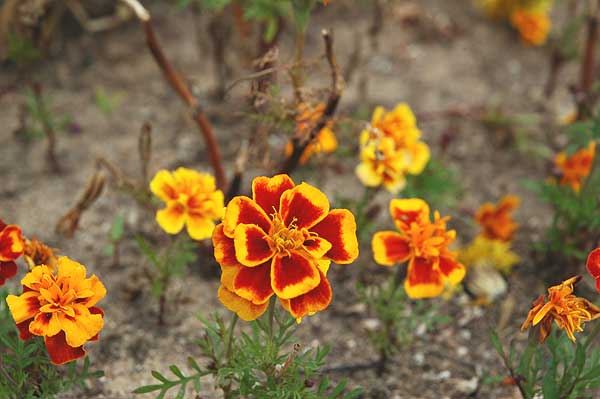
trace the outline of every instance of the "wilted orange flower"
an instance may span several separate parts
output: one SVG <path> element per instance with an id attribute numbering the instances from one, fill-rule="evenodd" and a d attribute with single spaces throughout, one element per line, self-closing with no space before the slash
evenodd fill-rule
<path id="1" fill-rule="evenodd" d="M 253 197 L 237 196 L 230 201 L 226 208 L 222 223 L 217 226 L 213 234 L 214 255 L 222 270 L 221 287 L 218 294 L 220 301 L 244 320 L 254 320 L 266 310 L 270 298 L 275 294 L 285 309 L 298 319 L 325 309 L 331 301 L 332 293 L 326 274 L 331 261 L 341 264 L 352 263 L 358 255 L 355 218 L 347 209 L 330 209 L 329 201 L 321 191 L 305 182 L 296 186 L 288 175 L 278 175 L 271 178 L 255 177 L 252 186 Z"/>
<path id="2" fill-rule="evenodd" d="M 573 333 L 583 331 L 583 323 L 600 317 L 600 308 L 590 302 L 586 299 L 573 295 L 573 285 L 581 279 L 581 276 L 576 276 L 564 281 L 558 285 L 548 288 L 548 296 L 542 295 L 533 302 L 533 306 L 521 328 L 522 332 L 531 326 L 540 325 L 539 332 L 539 342 L 543 343 L 550 333 L 552 329 L 552 320 L 556 324 L 559 329 L 564 329 L 570 340 L 574 342 L 577 341 Z"/>
<path id="3" fill-rule="evenodd" d="M 7 225 L 0 219 L 0 286 L 4 285 L 6 279 L 15 276 L 17 272 L 17 266 L 15 262 L 24 252 L 24 241 L 20 227 L 16 225 Z"/>
<path id="4" fill-rule="evenodd" d="M 511 13 L 510 18 L 511 23 L 519 32 L 522 39 L 527 43 L 533 45 L 541 45 L 545 43 L 551 26 L 551 21 L 547 13 L 536 9 L 518 8 Z"/>
<path id="5" fill-rule="evenodd" d="M 498 240 L 507 242 L 512 240 L 514 234 L 518 227 L 512 218 L 512 212 L 519 206 L 520 202 L 519 197 L 512 195 L 506 195 L 501 199 L 497 205 L 490 203 L 486 203 L 481 206 L 476 213 L 475 218 L 477 222 L 483 229 L 482 235 L 486 238 L 494 240 Z"/>
<path id="6" fill-rule="evenodd" d="M 84 343 L 98 339 L 98 334 L 103 326 L 103 311 L 95 304 L 106 295 L 106 288 L 94 274 L 87 279 L 85 266 L 61 256 L 58 260 L 58 271 L 55 275 L 46 265 L 38 265 L 22 279 L 23 292 L 20 296 L 10 295 L 6 298 L 10 311 L 20 331 L 20 339 L 27 340 L 34 336 L 43 336 L 51 361 L 55 364 L 63 364 L 85 356 Z"/>
<path id="7" fill-rule="evenodd" d="M 31 270 L 37 265 L 43 264 L 49 267 L 52 271 L 56 271 L 57 259 L 55 253 L 55 249 L 51 248 L 35 238 L 30 239 L 32 240 L 26 239 L 25 242 L 24 258 Z"/>
<path id="8" fill-rule="evenodd" d="M 465 267 L 456 260 L 456 253 L 449 250 L 448 246 L 454 241 L 456 234 L 455 230 L 447 230 L 446 223 L 450 217 L 441 218 L 438 211 L 434 212 L 434 222 L 430 221 L 430 210 L 428 204 L 420 199 L 393 199 L 390 203 L 390 212 L 399 232 L 391 231 L 378 232 L 373 236 L 372 245 L 375 261 L 379 264 L 388 266 L 409 261 L 407 275 L 404 285 L 405 291 L 410 298 L 429 298 L 438 296 L 443 292 L 446 284 L 455 285 L 461 282 L 465 274 Z"/>
<path id="9" fill-rule="evenodd" d="M 317 135 L 313 141 L 306 147 L 300 159 L 300 164 L 305 164 L 313 154 L 322 153 L 331 153 L 335 151 L 338 145 L 336 137 L 334 133 L 331 129 L 331 123 L 328 123 Z M 297 132 L 300 136 L 305 137 L 309 134 L 325 110 L 326 105 L 323 102 L 312 108 L 302 102 L 298 107 L 298 114 L 296 118 L 297 125 L 296 126 Z M 291 139 L 287 144 L 285 149 L 287 158 L 293 153 L 293 145 Z"/>
<path id="10" fill-rule="evenodd" d="M 569 185 L 575 192 L 579 192 L 582 182 L 590 173 L 593 164 L 595 153 L 595 141 L 590 141 L 587 147 L 577 151 L 568 157 L 564 151 L 557 154 L 554 161 L 555 165 L 560 173 L 560 185 Z"/>
<path id="11" fill-rule="evenodd" d="M 165 170 L 159 171 L 152 180 L 150 184 L 151 191 L 168 205 L 167 207 L 157 212 L 156 219 L 158 223 L 164 231 L 170 234 L 178 234 L 186 224 L 189 236 L 195 240 L 201 240 L 211 237 L 215 225 L 214 220 L 221 218 L 223 211 L 224 196 L 222 191 L 216 189 L 215 180 L 211 175 L 181 167 L 172 173 Z"/>
<path id="12" fill-rule="evenodd" d="M 595 280 L 596 282 L 596 287 L 599 293 L 600 291 L 600 248 L 597 248 L 589 253 L 586 263 L 586 266 L 588 271 Z"/>

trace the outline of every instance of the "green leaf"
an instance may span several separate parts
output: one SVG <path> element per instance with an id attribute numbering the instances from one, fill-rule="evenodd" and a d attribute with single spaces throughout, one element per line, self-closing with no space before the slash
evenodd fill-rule
<path id="1" fill-rule="evenodd" d="M 555 371 L 556 370 L 552 369 L 547 371 L 543 379 L 542 384 L 542 391 L 544 399 L 559 399 L 558 387 L 555 380 Z"/>
<path id="2" fill-rule="evenodd" d="M 137 388 L 133 391 L 131 391 L 135 394 L 143 394 L 152 392 L 163 389 L 164 385 L 160 384 L 155 384 L 153 385 L 148 385 Z"/>
<path id="3" fill-rule="evenodd" d="M 123 237 L 124 227 L 124 217 L 122 213 L 118 213 L 115 217 L 112 224 L 111 231 L 110 235 L 111 241 L 118 241 Z"/>

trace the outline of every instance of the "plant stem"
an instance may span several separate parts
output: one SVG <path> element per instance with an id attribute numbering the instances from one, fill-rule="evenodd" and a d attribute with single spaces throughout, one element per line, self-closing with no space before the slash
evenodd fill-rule
<path id="1" fill-rule="evenodd" d="M 234 313 L 231 320 L 230 325 L 228 330 L 227 345 L 225 356 L 227 363 L 229 363 L 230 362 L 232 346 L 234 333 L 234 330 L 239 317 L 238 315 Z"/>
<path id="2" fill-rule="evenodd" d="M 600 323 L 596 322 L 596 323 L 593 330 L 592 331 L 588 336 L 584 344 L 584 350 L 587 351 L 587 350 L 600 333 Z"/>

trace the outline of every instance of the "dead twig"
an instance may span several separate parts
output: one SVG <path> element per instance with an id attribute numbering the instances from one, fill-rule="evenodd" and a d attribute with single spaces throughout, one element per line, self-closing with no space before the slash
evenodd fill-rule
<path id="1" fill-rule="evenodd" d="M 193 94 L 188 85 L 167 59 L 156 37 L 151 21 L 151 17 L 148 11 L 140 4 L 138 0 L 121 0 L 133 9 L 134 12 L 142 24 L 146 37 L 146 43 L 152 55 L 162 72 L 164 77 L 190 109 L 193 119 L 198 126 L 202 134 L 208 150 L 216 181 L 218 188 L 223 189 L 226 187 L 227 183 L 219 147 L 213 132 L 212 127 L 205 114 L 200 104 Z"/>
<path id="2" fill-rule="evenodd" d="M 600 11 L 600 0 L 590 2 L 590 7 L 587 25 L 585 48 L 584 56 L 581 67 L 580 83 L 575 95 L 578 112 L 577 119 L 581 120 L 589 115 L 593 106 L 592 91 L 592 87 L 594 82 L 596 67 L 596 49 L 599 35 Z"/>
<path id="3" fill-rule="evenodd" d="M 325 43 L 326 57 L 330 66 L 331 74 L 332 86 L 330 90 L 330 94 L 323 113 L 305 138 L 297 134 L 292 138 L 293 149 L 292 153 L 285 161 L 281 168 L 281 173 L 289 174 L 298 166 L 299 161 L 307 146 L 316 138 L 318 134 L 332 118 L 336 111 L 344 86 L 344 80 L 340 73 L 339 68 L 333 50 L 333 36 L 327 29 L 322 30 L 322 36 Z"/>

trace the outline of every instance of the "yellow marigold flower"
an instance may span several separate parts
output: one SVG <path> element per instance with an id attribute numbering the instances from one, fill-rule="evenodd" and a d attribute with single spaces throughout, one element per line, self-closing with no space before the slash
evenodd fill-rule
<path id="1" fill-rule="evenodd" d="M 37 265 L 41 265 L 42 264 L 48 266 L 53 272 L 56 270 L 57 262 L 57 258 L 55 254 L 55 249 L 49 247 L 34 237 L 30 240 L 26 240 L 25 243 L 24 258 L 31 270 Z"/>
<path id="2" fill-rule="evenodd" d="M 511 12 L 510 19 L 511 23 L 519 32 L 522 39 L 527 43 L 533 45 L 541 45 L 545 43 L 551 27 L 551 21 L 546 11 L 540 11 L 536 9 L 524 8 L 518 8 Z"/>
<path id="3" fill-rule="evenodd" d="M 283 174 L 269 178 L 264 176 L 255 178 L 252 187 L 252 197 L 238 196 L 232 199 L 226 207 L 222 223 L 217 226 L 213 234 L 214 255 L 222 270 L 221 285 L 218 296 L 223 305 L 237 314 L 244 320 L 254 320 L 266 310 L 270 298 L 275 294 L 283 305 L 297 320 L 325 309 L 331 301 L 332 293 L 326 274 L 331 261 L 341 264 L 351 264 L 359 254 L 355 220 L 351 212 L 345 209 L 331 209 L 327 198 L 319 189 L 305 183 L 296 186 L 289 176 Z"/>
<path id="4" fill-rule="evenodd" d="M 332 153 L 337 149 L 338 143 L 335 135 L 331 128 L 331 123 L 328 123 L 317 135 L 315 139 L 306 147 L 300 159 L 300 164 L 305 164 L 313 154 L 322 153 Z M 297 134 L 305 138 L 311 131 L 325 110 L 325 103 L 319 103 L 316 107 L 312 108 L 302 102 L 298 107 L 298 114 L 296 118 L 297 125 L 296 126 Z M 291 139 L 287 144 L 285 150 L 287 158 L 293 153 L 293 145 Z"/>
<path id="5" fill-rule="evenodd" d="M 211 175 L 180 167 L 174 173 L 163 169 L 155 175 L 150 184 L 151 191 L 167 205 L 164 209 L 157 211 L 156 220 L 162 229 L 169 234 L 178 234 L 186 224 L 189 236 L 195 240 L 202 240 L 211 237 L 215 225 L 214 221 L 222 217 L 223 212 L 224 196 L 222 191 L 216 189 L 215 180 Z"/>
<path id="6" fill-rule="evenodd" d="M 502 198 L 497 205 L 490 203 L 486 203 L 481 206 L 476 213 L 475 218 L 477 222 L 483 229 L 482 235 L 486 238 L 494 240 L 511 241 L 518 226 L 512 218 L 512 212 L 520 205 L 520 198 L 513 195 L 507 195 Z"/>
<path id="7" fill-rule="evenodd" d="M 531 326 L 540 325 L 539 330 L 539 342 L 543 343 L 550 333 L 552 329 L 552 320 L 556 324 L 559 329 L 564 329 L 570 340 L 574 342 L 577 341 L 573 333 L 583 331 L 583 323 L 600 317 L 600 308 L 590 302 L 586 299 L 573 295 L 573 287 L 581 278 L 581 276 L 576 276 L 564 281 L 558 285 L 548 288 L 548 295 L 542 295 L 533 302 L 533 306 L 521 328 L 522 332 Z"/>
<path id="8" fill-rule="evenodd" d="M 372 247 L 375 261 L 379 264 L 386 266 L 391 266 L 397 263 L 409 262 L 408 266 L 407 277 L 404 283 L 405 291 L 410 298 L 429 298 L 439 296 L 444 290 L 446 284 L 455 285 L 463 280 L 465 273 L 465 267 L 456 260 L 456 253 L 450 251 L 448 247 L 455 239 L 456 234 L 455 230 L 447 230 L 446 225 L 448 217 L 441 218 L 439 212 L 435 211 L 433 223 L 430 219 L 430 212 L 428 204 L 420 199 L 393 199 L 390 203 L 390 212 L 399 232 L 391 231 L 376 232 L 372 240 Z"/>
<path id="9" fill-rule="evenodd" d="M 371 123 L 370 129 L 364 130 L 361 135 L 361 144 L 366 141 L 365 136 L 375 139 L 379 136 L 390 137 L 394 140 L 396 149 L 410 147 L 421 138 L 421 132 L 417 127 L 416 122 L 416 118 L 409 105 L 405 103 L 400 103 L 391 111 L 387 111 L 381 106 L 376 107 L 373 113 Z"/>
<path id="10" fill-rule="evenodd" d="M 587 148 L 581 149 L 577 151 L 568 157 L 564 151 L 557 154 L 554 160 L 555 167 L 560 171 L 560 185 L 569 185 L 575 192 L 579 192 L 583 180 L 590 174 L 594 159 L 595 153 L 595 142 L 590 141 Z"/>
<path id="11" fill-rule="evenodd" d="M 367 187 L 377 187 L 383 185 L 390 193 L 397 193 L 405 187 L 406 183 L 407 157 L 401 152 L 395 151 L 394 146 L 394 141 L 390 138 L 382 138 L 381 140 L 372 142 L 367 145 L 362 147 L 360 156 L 361 162 L 357 166 L 355 172 L 360 181 Z"/>
<path id="12" fill-rule="evenodd" d="M 98 339 L 98 335 L 103 326 L 103 310 L 95 305 L 106 295 L 106 288 L 94 274 L 87 279 L 85 266 L 61 256 L 58 260 L 58 271 L 55 275 L 46 265 L 35 266 L 21 281 L 24 290 L 20 296 L 10 295 L 6 298 L 9 309 L 20 332 L 20 338 L 25 341 L 35 336 L 43 336 L 51 361 L 55 364 L 63 364 L 85 356 L 84 343 Z"/>
<path id="13" fill-rule="evenodd" d="M 512 267 L 517 264 L 520 260 L 519 256 L 515 253 L 511 251 L 511 243 L 502 241 L 495 239 L 489 239 L 483 236 L 477 236 L 468 246 L 460 250 L 458 256 L 458 260 L 468 268 L 486 266 L 491 266 L 506 275 L 512 271 Z"/>
<path id="14" fill-rule="evenodd" d="M 17 266 L 15 262 L 24 252 L 24 241 L 20 227 L 16 225 L 7 225 L 0 219 L 0 286 L 4 285 L 6 279 L 10 278 L 16 275 L 17 271 Z"/>

